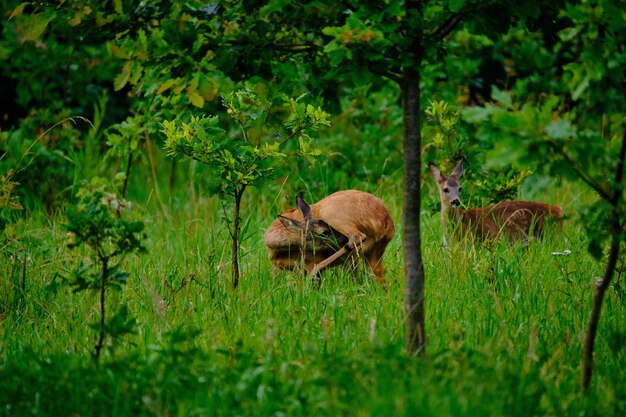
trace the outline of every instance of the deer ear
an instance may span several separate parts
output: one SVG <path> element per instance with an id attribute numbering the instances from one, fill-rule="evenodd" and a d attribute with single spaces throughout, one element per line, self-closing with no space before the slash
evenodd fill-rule
<path id="1" fill-rule="evenodd" d="M 302 231 L 305 227 L 304 223 L 281 215 L 278 216 L 279 221 L 283 224 L 285 228 L 289 231 L 298 233 Z"/>
<path id="2" fill-rule="evenodd" d="M 305 221 L 309 221 L 313 220 L 313 219 L 310 207 L 300 195 L 298 195 L 296 199 L 296 204 L 298 209 L 303 217 Z"/>
<path id="3" fill-rule="evenodd" d="M 431 163 L 429 163 L 429 169 L 430 175 L 433 180 L 438 183 L 442 181 L 442 178 L 441 173 L 439 169 L 435 164 Z"/>
<path id="4" fill-rule="evenodd" d="M 463 170 L 462 161 L 460 161 L 456 166 L 454 170 L 450 175 L 450 176 L 454 176 L 458 178 L 462 175 Z"/>

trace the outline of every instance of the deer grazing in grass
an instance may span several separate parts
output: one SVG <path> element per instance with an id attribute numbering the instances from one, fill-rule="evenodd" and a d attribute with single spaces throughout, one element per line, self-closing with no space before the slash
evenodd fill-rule
<path id="1" fill-rule="evenodd" d="M 442 221 L 445 229 L 450 230 L 450 226 L 463 237 L 470 233 L 476 240 L 487 240 L 496 239 L 503 235 L 510 240 L 526 240 L 531 235 L 540 236 L 547 222 L 559 220 L 562 216 L 562 208 L 539 202 L 527 201 L 506 201 L 480 208 L 461 209 L 459 195 L 461 190 L 460 179 L 462 172 L 462 163 L 459 162 L 451 174 L 446 176 L 442 174 L 437 166 L 433 164 L 429 164 L 430 177 L 437 183 L 440 193 Z"/>
<path id="2" fill-rule="evenodd" d="M 387 208 L 381 200 L 371 194 L 356 190 L 346 190 L 334 193 L 314 204 L 308 205 L 299 195 L 296 200 L 297 207 L 282 214 L 271 223 L 264 236 L 264 241 L 270 260 L 277 268 L 291 270 L 297 269 L 301 266 L 315 278 L 324 268 L 345 263 L 349 259 L 356 260 L 362 258 L 369 273 L 373 273 L 379 283 L 385 283 L 382 258 L 386 248 L 394 234 L 394 225 Z"/>

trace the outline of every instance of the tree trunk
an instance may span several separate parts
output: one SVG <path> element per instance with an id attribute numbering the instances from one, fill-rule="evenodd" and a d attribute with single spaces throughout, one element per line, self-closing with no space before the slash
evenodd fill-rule
<path id="1" fill-rule="evenodd" d="M 420 201 L 421 145 L 420 100 L 420 70 L 422 58 L 421 40 L 419 35 L 414 35 L 408 54 L 409 62 L 405 64 L 402 83 L 404 127 L 404 193 L 403 240 L 405 275 L 406 279 L 405 302 L 407 334 L 406 343 L 407 350 L 411 354 L 425 354 L 424 299 L 424 271 L 421 252 L 420 219 Z M 407 16 L 416 13 L 422 13 L 420 2 L 412 1 L 407 1 Z"/>
<path id="2" fill-rule="evenodd" d="M 618 234 L 613 234 L 612 241 L 608 261 L 604 275 L 601 280 L 597 283 L 594 293 L 593 303 L 587 332 L 586 332 L 584 344 L 583 371 L 583 388 L 586 390 L 590 386 L 593 369 L 593 353 L 596 335 L 600 317 L 603 300 L 605 294 L 615 270 L 620 249 L 620 240 Z"/>
<path id="3" fill-rule="evenodd" d="M 231 260 L 232 264 L 232 285 L 234 289 L 238 288 L 240 275 L 238 257 L 238 253 L 239 241 L 238 241 L 240 225 L 240 208 L 242 196 L 245 188 L 243 188 L 235 194 L 235 202 L 233 210 L 233 227 L 231 236 L 232 240 L 232 256 Z"/>
<path id="4" fill-rule="evenodd" d="M 100 292 L 100 328 L 98 341 L 95 347 L 95 356 L 96 360 L 99 358 L 100 352 L 104 342 L 105 332 L 105 296 L 108 274 L 108 259 L 104 258 L 102 261 L 102 276 Z"/>

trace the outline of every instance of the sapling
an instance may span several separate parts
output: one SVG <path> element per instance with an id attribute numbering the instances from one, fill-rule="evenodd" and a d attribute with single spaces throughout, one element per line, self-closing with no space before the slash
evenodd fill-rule
<path id="1" fill-rule="evenodd" d="M 240 275 L 238 253 L 241 229 L 241 207 L 242 197 L 246 189 L 251 186 L 259 186 L 285 164 L 288 156 L 285 152 L 285 143 L 295 139 L 299 140 L 299 149 L 291 154 L 311 159 L 320 152 L 312 145 L 312 139 L 309 135 L 325 125 L 329 125 L 328 114 L 319 108 L 299 102 L 302 96 L 297 99 L 290 98 L 285 100 L 285 106 L 277 106 L 281 110 L 288 110 L 290 116 L 278 126 L 271 124 L 269 115 L 272 103 L 259 97 L 250 89 L 246 88 L 223 95 L 223 104 L 234 126 L 232 129 L 224 128 L 218 116 L 192 117 L 189 122 L 171 121 L 164 121 L 162 130 L 166 137 L 165 147 L 170 156 L 182 154 L 207 166 L 210 172 L 209 194 L 218 196 L 224 210 L 232 243 L 231 255 L 232 271 L 232 287 L 237 288 Z M 254 135 L 250 132 L 254 129 Z"/>
<path id="2" fill-rule="evenodd" d="M 18 238 L 6 232 L 7 226 L 11 223 L 15 216 L 15 212 L 24 210 L 15 191 L 16 187 L 20 184 L 14 181 L 14 169 L 9 169 L 6 175 L 0 175 L 0 252 L 11 260 L 12 265 L 10 274 L 11 282 L 17 282 L 19 278 L 19 285 L 15 285 L 16 291 L 14 300 L 16 305 L 22 300 L 26 292 L 26 270 L 29 256 L 21 244 Z M 0 314 L 10 307 L 5 304 L 6 300 L 0 303 Z"/>
<path id="3" fill-rule="evenodd" d="M 131 332 L 135 321 L 129 315 L 127 306 L 122 305 L 118 312 L 107 322 L 105 301 L 108 287 L 120 287 L 126 283 L 130 274 L 121 268 L 122 261 L 127 255 L 145 251 L 142 241 L 145 237 L 144 224 L 141 220 L 130 219 L 130 202 L 117 198 L 114 194 L 107 192 L 102 179 L 96 179 L 82 188 L 77 193 L 78 202 L 68 207 L 66 215 L 67 222 L 64 226 L 73 238 L 68 245 L 71 249 L 84 245 L 89 248 L 91 258 L 88 262 L 80 261 L 68 280 L 69 284 L 74 287 L 74 292 L 89 290 L 99 290 L 99 321 L 93 325 L 98 332 L 98 339 L 95 346 L 95 357 L 98 359 L 107 335 L 113 338 Z"/>

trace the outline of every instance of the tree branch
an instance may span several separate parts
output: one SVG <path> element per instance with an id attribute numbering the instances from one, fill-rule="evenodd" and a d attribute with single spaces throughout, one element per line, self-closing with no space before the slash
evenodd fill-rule
<path id="1" fill-rule="evenodd" d="M 391 80 L 397 83 L 397 84 L 401 84 L 402 82 L 402 77 L 399 75 L 393 72 L 372 67 L 373 66 L 368 66 L 369 71 L 373 74 L 382 76 Z"/>
<path id="2" fill-rule="evenodd" d="M 461 21 L 467 13 L 467 11 L 458 12 L 454 13 L 450 16 L 438 27 L 434 33 L 435 38 L 438 40 L 442 40 L 451 33 L 454 29 Z"/>
<path id="3" fill-rule="evenodd" d="M 303 52 L 314 52 L 322 49 L 320 46 L 312 42 L 303 42 L 305 43 L 283 44 L 273 44 L 272 47 L 277 50 L 284 51 L 300 53 Z"/>
<path id="4" fill-rule="evenodd" d="M 313 42 L 303 42 L 299 43 L 272 43 L 267 45 L 276 50 L 298 53 L 309 52 L 313 52 L 321 50 L 321 46 Z M 260 43 L 249 39 L 234 39 L 226 42 L 227 45 L 232 46 L 259 46 Z"/>
<path id="5" fill-rule="evenodd" d="M 576 172 L 580 179 L 584 182 L 590 187 L 604 199 L 609 202 L 612 202 L 614 197 L 611 193 L 604 189 L 600 184 L 596 182 L 580 168 L 567 152 L 561 147 L 557 146 L 557 144 L 551 141 L 548 141 L 548 145 L 565 159 Z"/>

